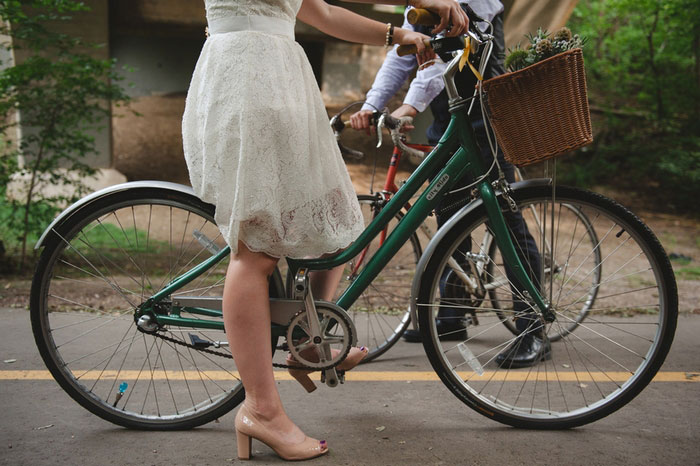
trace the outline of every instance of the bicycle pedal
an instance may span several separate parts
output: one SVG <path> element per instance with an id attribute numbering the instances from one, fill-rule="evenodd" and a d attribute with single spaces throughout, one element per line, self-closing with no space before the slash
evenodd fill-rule
<path id="1" fill-rule="evenodd" d="M 198 335 L 190 333 L 188 335 L 193 346 L 198 349 L 207 348 L 213 345 L 213 343 L 209 341 L 205 340 L 201 338 Z"/>
<path id="2" fill-rule="evenodd" d="M 344 384 L 345 380 L 345 372 L 347 371 L 341 370 L 336 370 L 336 372 L 338 379 L 339 383 Z"/>

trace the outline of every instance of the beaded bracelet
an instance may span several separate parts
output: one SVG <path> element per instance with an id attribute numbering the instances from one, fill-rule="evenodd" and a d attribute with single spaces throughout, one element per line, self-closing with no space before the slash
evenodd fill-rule
<path id="1" fill-rule="evenodd" d="M 387 27 L 385 45 L 387 47 L 391 46 L 393 43 L 393 39 L 394 27 L 391 23 L 387 23 Z"/>

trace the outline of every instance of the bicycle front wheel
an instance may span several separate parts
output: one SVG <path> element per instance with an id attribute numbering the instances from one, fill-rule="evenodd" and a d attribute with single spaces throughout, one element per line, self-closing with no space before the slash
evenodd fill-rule
<path id="1" fill-rule="evenodd" d="M 499 300 L 528 301 L 509 280 L 505 266 L 482 245 L 490 244 L 488 237 L 493 235 L 482 205 L 469 213 L 443 237 L 421 278 L 418 303 L 420 327 L 426 352 L 439 377 L 459 399 L 485 416 L 516 427 L 548 429 L 574 427 L 595 421 L 615 411 L 633 399 L 652 379 L 662 364 L 671 345 L 677 321 L 677 290 L 670 263 L 660 244 L 649 228 L 624 207 L 598 194 L 566 187 L 557 187 L 554 195 L 551 186 L 540 185 L 516 189 L 513 196 L 522 214 L 522 222 L 534 239 L 536 246 L 519 253 L 523 257 L 541 255 L 539 275 L 542 295 L 550 302 L 556 318 L 552 323 L 545 322 L 532 308 L 515 312 L 491 305 L 488 299 L 476 299 L 466 293 L 448 293 L 442 278 L 447 276 L 448 261 L 458 255 L 457 262 L 472 270 L 485 271 L 476 277 L 484 288 L 499 289 Z M 478 325 L 469 327 L 466 339 L 454 341 L 439 334 L 438 314 L 442 308 L 477 314 Z M 502 324 L 502 314 L 510 311 L 510 319 L 524 324 L 516 336 Z M 549 264 L 558 264 L 558 273 L 544 273 Z M 588 229 L 593 229 L 597 242 L 592 246 Z M 531 208 L 535 208 L 541 223 L 534 222 Z M 597 292 L 594 303 L 589 305 L 592 288 Z M 530 359 L 516 359 L 515 355 L 531 355 Z M 548 335 L 559 335 L 559 340 L 553 343 Z M 471 251 L 464 251 L 465 240 L 471 245 Z M 584 308 L 586 319 L 578 319 Z"/>
<path id="2" fill-rule="evenodd" d="M 213 347 L 227 340 L 223 331 L 164 326 L 151 333 L 142 332 L 136 325 L 134 316 L 138 306 L 176 277 L 209 257 L 214 249 L 226 246 L 214 221 L 214 208 L 190 194 L 169 189 L 133 188 L 111 194 L 89 204 L 56 226 L 49 235 L 36 269 L 31 292 L 31 320 L 36 343 L 49 370 L 64 390 L 81 405 L 102 418 L 125 427 L 143 429 L 187 429 L 213 420 L 228 412 L 244 399 L 243 388 L 232 360 L 200 349 L 203 343 L 211 346 L 206 348 L 230 357 L 227 347 Z M 226 258 L 173 295 L 170 302 L 180 295 L 221 296 L 228 259 Z M 272 282 L 270 294 L 282 297 L 285 291 Z M 157 312 L 169 313 L 168 303 L 164 302 Z M 183 312 L 182 317 L 200 318 Z"/>
<path id="3" fill-rule="evenodd" d="M 570 254 L 576 254 L 580 270 L 592 271 L 579 281 L 568 280 L 560 283 L 570 289 L 576 288 L 575 294 L 586 294 L 579 299 L 577 304 L 561 311 L 567 313 L 567 318 L 549 332 L 548 337 L 551 342 L 555 342 L 574 330 L 585 318 L 595 301 L 599 288 L 602 270 L 601 255 L 597 234 L 586 215 L 574 205 L 562 203 L 560 199 L 554 199 L 553 208 L 534 202 L 520 205 L 520 212 L 528 226 L 532 228 L 531 235 L 540 238 L 540 251 L 543 262 L 541 274 L 546 277 L 551 274 L 560 275 L 569 271 Z M 498 283 L 489 279 L 488 293 L 491 304 L 507 328 L 515 335 L 521 333 L 516 326 L 512 295 L 509 284 L 504 282 Z M 553 216 L 544 215 L 551 209 L 556 213 L 556 220 L 561 224 L 573 226 L 568 233 L 573 241 L 571 251 L 560 248 L 554 251 L 546 232 L 551 232 L 551 226 L 542 225 L 548 218 L 551 223 Z M 487 236 L 491 246 L 487 248 L 491 259 L 486 266 L 486 276 L 493 277 L 498 275 L 497 269 L 505 270 L 505 266 L 498 250 L 496 243 Z"/>

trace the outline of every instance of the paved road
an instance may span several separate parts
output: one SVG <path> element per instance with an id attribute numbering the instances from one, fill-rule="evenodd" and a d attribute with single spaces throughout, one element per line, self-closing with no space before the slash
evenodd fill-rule
<path id="1" fill-rule="evenodd" d="M 565 431 L 548 432 L 519 430 L 500 425 L 472 411 L 460 402 L 439 381 L 419 381 L 430 368 L 421 345 L 400 343 L 376 363 L 360 367 L 354 377 L 376 381 L 349 381 L 338 389 L 321 388 L 309 396 L 293 381 L 279 381 L 279 387 L 291 415 L 309 434 L 327 439 L 331 448 L 330 455 L 313 463 L 320 465 L 525 465 L 538 464 L 613 465 L 699 464 L 700 416 L 700 315 L 680 317 L 674 345 L 662 371 L 683 373 L 672 382 L 654 382 L 632 402 L 620 411 L 591 425 Z M 0 307 L 0 464 L 60 465 L 210 465 L 240 463 L 236 458 L 232 414 L 198 429 L 173 433 L 132 431 L 113 426 L 89 413 L 67 396 L 52 379 L 22 380 L 24 372 L 45 370 L 31 335 L 28 311 Z M 282 464 L 280 460 L 264 445 L 254 441 L 255 459 L 247 464 Z"/>

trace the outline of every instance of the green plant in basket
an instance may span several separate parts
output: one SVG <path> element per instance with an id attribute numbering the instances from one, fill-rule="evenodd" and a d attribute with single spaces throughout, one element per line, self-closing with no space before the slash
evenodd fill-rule
<path id="1" fill-rule="evenodd" d="M 578 34 L 572 34 L 571 30 L 566 27 L 562 27 L 553 35 L 539 27 L 536 34 L 531 34 L 525 35 L 529 42 L 526 48 L 522 48 L 520 43 L 513 49 L 509 49 L 509 53 L 505 61 L 506 68 L 510 71 L 517 71 L 547 58 L 566 51 L 577 48 L 582 48 L 588 39 L 580 37 Z"/>

